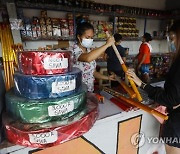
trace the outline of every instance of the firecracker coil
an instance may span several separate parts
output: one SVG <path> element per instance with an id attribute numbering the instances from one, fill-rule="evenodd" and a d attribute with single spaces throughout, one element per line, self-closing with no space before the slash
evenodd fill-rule
<path id="1" fill-rule="evenodd" d="M 57 98 L 67 96 L 76 93 L 81 87 L 82 89 L 82 74 L 81 70 L 77 68 L 73 68 L 72 70 L 73 71 L 66 74 L 46 75 L 37 76 L 27 75 L 21 74 L 17 72 L 14 75 L 14 81 L 15 85 L 14 89 L 16 94 L 20 96 L 25 97 L 31 99 L 36 99 L 53 98 Z"/>
<path id="2" fill-rule="evenodd" d="M 31 75 L 39 75 L 58 74 L 62 74 L 70 72 L 72 68 L 72 53 L 69 51 L 22 51 L 24 52 L 19 52 L 17 53 L 18 57 L 18 66 L 19 70 L 22 74 Z"/>
<path id="3" fill-rule="evenodd" d="M 58 98 L 52 99 L 42 99 L 38 100 L 28 99 L 15 95 L 13 90 L 10 91 L 6 93 L 6 110 L 13 118 L 23 122 L 26 123 L 43 123 L 51 121 L 62 120 L 66 119 L 74 115 L 82 110 L 86 104 L 86 93 L 87 89 L 86 85 L 83 85 L 83 88 L 78 91 L 77 93 L 70 95 L 67 97 Z"/>

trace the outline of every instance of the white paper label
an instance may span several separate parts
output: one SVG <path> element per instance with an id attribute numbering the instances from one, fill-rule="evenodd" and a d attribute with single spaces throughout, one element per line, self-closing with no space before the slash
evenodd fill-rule
<path id="1" fill-rule="evenodd" d="M 44 67 L 46 70 L 49 69 L 64 69 L 68 68 L 68 58 L 63 58 L 49 57 L 45 57 L 44 60 Z"/>
<path id="2" fill-rule="evenodd" d="M 48 112 L 49 116 L 59 116 L 65 114 L 74 110 L 74 102 L 72 101 L 59 105 L 55 105 L 51 106 L 48 107 Z"/>
<path id="3" fill-rule="evenodd" d="M 76 85 L 76 80 L 75 79 L 71 80 L 58 82 L 53 82 L 52 85 L 52 93 L 59 93 L 71 91 L 75 89 Z"/>
<path id="4" fill-rule="evenodd" d="M 54 143 L 56 140 L 57 142 L 58 136 L 58 132 L 56 131 L 53 131 L 45 133 L 33 134 L 27 134 L 29 135 L 29 139 L 31 143 L 45 144 Z"/>

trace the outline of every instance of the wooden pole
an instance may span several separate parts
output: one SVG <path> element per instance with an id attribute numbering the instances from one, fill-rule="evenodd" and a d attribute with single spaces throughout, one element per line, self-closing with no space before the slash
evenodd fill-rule
<path id="1" fill-rule="evenodd" d="M 127 68 L 118 50 L 117 51 L 117 46 L 116 48 L 115 44 L 113 44 L 112 47 L 113 48 L 116 55 L 121 65 L 124 72 L 126 73 L 127 69 Z M 128 78 L 131 85 L 133 89 L 136 94 L 138 101 L 141 102 L 142 100 L 142 98 L 134 82 Z M 110 35 L 108 31 L 104 25 L 103 26 L 104 30 L 108 38 L 109 36 L 110 38 Z"/>
<path id="2" fill-rule="evenodd" d="M 116 75 L 116 79 L 121 85 L 124 89 L 129 95 L 131 98 L 136 98 L 136 93 L 129 87 L 118 77 Z"/>
<path id="3" fill-rule="evenodd" d="M 115 97 L 119 98 L 124 101 L 143 110 L 151 114 L 159 117 L 163 119 L 163 120 L 167 120 L 168 118 L 168 116 L 161 113 L 156 110 L 145 105 L 139 102 L 134 101 L 133 99 L 124 97 L 123 95 L 117 92 L 116 91 L 106 87 L 104 87 L 103 90 L 113 95 L 113 96 L 117 96 Z"/>

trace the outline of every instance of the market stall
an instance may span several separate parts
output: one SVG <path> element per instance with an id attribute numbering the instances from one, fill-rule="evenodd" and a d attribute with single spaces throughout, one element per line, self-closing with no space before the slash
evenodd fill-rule
<path id="1" fill-rule="evenodd" d="M 163 132 L 161 127 L 173 116 L 165 111 L 171 112 L 175 105 L 178 113 L 178 79 L 175 69 L 179 67 L 179 62 L 174 58 L 176 50 L 176 30 L 170 28 L 180 16 L 180 10 L 166 10 L 165 1 L 161 2 L 154 0 L 150 3 L 139 0 L 135 3 L 111 1 L 104 4 L 99 0 L 95 2 L 90 0 L 60 0 L 56 1 L 42 0 L 38 1 L 33 0 L 0 2 L 0 11 L 1 15 L 0 20 L 0 94 L 0 153 L 24 154 L 28 153 L 45 154 L 55 153 L 70 154 L 103 154 L 142 154 L 165 153 L 165 146 L 161 137 Z M 138 76 L 134 75 L 134 70 Z M 153 98 L 156 102 L 150 99 Z"/>

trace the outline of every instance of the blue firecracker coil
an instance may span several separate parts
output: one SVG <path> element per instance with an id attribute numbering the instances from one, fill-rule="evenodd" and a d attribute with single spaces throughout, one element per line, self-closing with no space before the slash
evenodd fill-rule
<path id="1" fill-rule="evenodd" d="M 35 76 L 29 75 L 24 75 L 19 73 L 15 73 L 14 76 L 15 88 L 15 92 L 17 95 L 31 99 L 36 99 L 53 98 L 57 98 L 67 96 L 75 93 L 81 88 L 82 84 L 82 74 L 81 70 L 77 68 L 73 68 L 72 72 L 66 73 L 68 74 L 48 75 Z"/>

